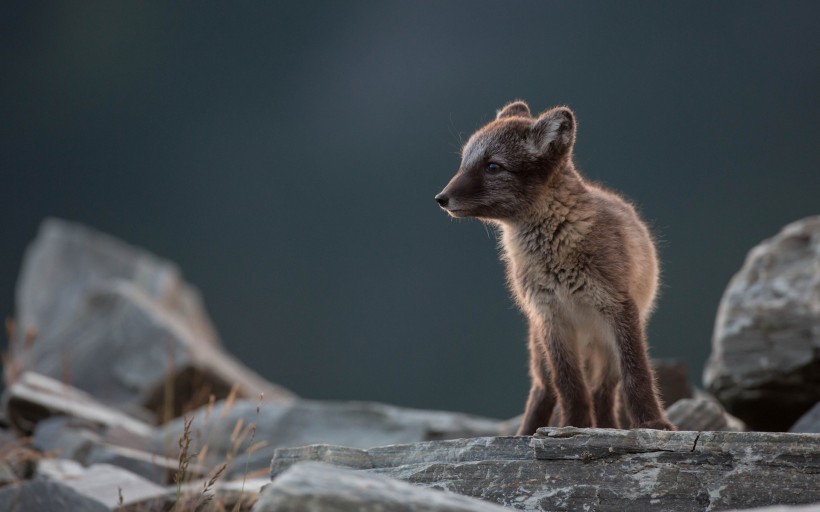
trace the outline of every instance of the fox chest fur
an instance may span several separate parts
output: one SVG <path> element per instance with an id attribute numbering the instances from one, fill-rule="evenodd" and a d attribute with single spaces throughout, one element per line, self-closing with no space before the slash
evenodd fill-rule
<path id="1" fill-rule="evenodd" d="M 568 206 L 556 198 L 550 198 L 544 203 L 542 214 L 531 222 L 501 225 L 501 243 L 503 259 L 507 266 L 507 274 L 509 285 L 521 309 L 529 316 L 553 317 L 563 309 L 585 307 L 594 307 L 602 292 L 593 275 L 593 261 L 585 245 L 593 223 L 591 216 L 579 205 Z"/>
<path id="2" fill-rule="evenodd" d="M 568 351 L 578 352 L 588 381 L 600 382 L 605 374 L 619 375 L 612 327 L 601 312 L 599 305 L 609 300 L 604 287 L 597 282 L 591 256 L 585 246 L 586 238 L 594 223 L 573 211 L 570 216 L 562 215 L 557 219 L 550 215 L 543 217 L 541 222 L 526 225 L 502 226 L 501 242 L 503 259 L 506 263 L 509 286 L 520 308 L 532 325 L 542 332 L 557 331 L 561 333 L 558 338 Z"/>

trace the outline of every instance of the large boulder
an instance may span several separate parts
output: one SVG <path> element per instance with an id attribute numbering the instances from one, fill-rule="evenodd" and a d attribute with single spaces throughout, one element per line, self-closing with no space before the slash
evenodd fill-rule
<path id="1" fill-rule="evenodd" d="M 579 429 L 568 428 L 541 428 L 534 437 L 495 437 L 438 441 L 364 449 L 324 446 L 310 446 L 277 450 L 271 465 L 271 475 L 274 479 L 302 461 L 317 461 L 399 479 L 422 487 L 441 489 L 523 510 L 598 510 L 663 511 L 721 510 L 778 504 L 806 504 L 820 501 L 817 473 L 820 469 L 820 435 L 752 432 L 674 432 L 650 430 Z"/>
<path id="2" fill-rule="evenodd" d="M 803 219 L 787 226 L 779 233 L 751 250 L 742 268 L 732 279 L 720 302 L 713 340 L 713 350 L 704 373 L 704 384 L 724 405 L 728 411 L 756 430 L 782 431 L 788 429 L 803 413 L 820 400 L 820 216 Z"/>
<path id="3" fill-rule="evenodd" d="M 209 393 L 224 398 L 235 385 L 240 396 L 257 397 L 262 393 L 270 400 L 292 398 L 291 392 L 264 380 L 224 351 L 196 290 L 185 282 L 174 264 L 83 226 L 50 218 L 44 222 L 37 237 L 26 252 L 16 294 L 17 312 L 14 338 L 11 344 L 11 381 L 23 371 L 34 371 L 69 383 L 121 408 L 146 407 L 166 417 L 207 402 Z"/>

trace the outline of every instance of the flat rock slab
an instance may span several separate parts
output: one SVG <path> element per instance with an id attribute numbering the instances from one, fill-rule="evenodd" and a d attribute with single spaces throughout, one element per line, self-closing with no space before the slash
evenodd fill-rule
<path id="1" fill-rule="evenodd" d="M 500 512 L 505 509 L 497 505 L 452 493 L 426 489 L 383 476 L 347 470 L 321 463 L 305 462 L 296 465 L 277 478 L 263 490 L 253 512 L 288 512 L 296 510 L 309 510 L 313 512 L 380 512 L 384 511 L 413 512 Z"/>
<path id="2" fill-rule="evenodd" d="M 152 435 L 154 428 L 149 425 L 100 402 L 87 393 L 47 376 L 32 372 L 25 372 L 14 382 L 4 395 L 7 414 L 12 424 L 19 430 L 26 433 L 32 432 L 40 421 L 53 416 L 61 415 L 108 427 L 119 427 L 136 435 L 147 437 Z"/>
<path id="3" fill-rule="evenodd" d="M 705 511 L 783 504 L 806 504 L 820 501 L 820 435 L 747 432 L 671 432 L 648 430 L 579 429 L 570 428 L 541 428 L 535 437 L 498 437 L 439 441 L 365 449 L 315 446 L 277 450 L 272 462 L 271 472 L 274 477 L 300 461 L 315 460 L 384 475 L 425 487 L 442 489 L 524 510 Z"/>

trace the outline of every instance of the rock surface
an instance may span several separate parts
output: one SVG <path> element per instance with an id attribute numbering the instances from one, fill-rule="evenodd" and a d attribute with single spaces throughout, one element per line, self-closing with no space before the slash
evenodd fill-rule
<path id="1" fill-rule="evenodd" d="M 541 428 L 535 437 L 502 437 L 451 440 L 363 449 L 315 446 L 277 450 L 270 471 L 274 478 L 298 462 L 308 460 L 321 461 L 392 477 L 425 487 L 442 489 L 524 510 L 662 510 L 669 511 L 720 510 L 776 504 L 802 504 L 820 501 L 817 475 L 820 470 L 820 436 L 807 434 L 738 433 L 734 432 L 670 432 L 647 430 L 576 429 L 571 428 Z M 761 482 L 777 482 L 777 485 L 761 485 Z"/>
<path id="2" fill-rule="evenodd" d="M 82 494 L 61 482 L 39 477 L 34 479 L 6 486 L 0 489 L 0 510 L 7 512 L 43 512 L 66 511 L 101 512 L 109 512 L 111 509 L 100 501 Z"/>
<path id="3" fill-rule="evenodd" d="M 15 334 L 10 350 L 16 373 L 31 370 L 67 382 L 80 389 L 97 393 L 97 398 L 118 406 L 141 405 L 167 415 L 170 409 L 178 414 L 184 406 L 196 406 L 207 402 L 209 392 L 225 398 L 233 385 L 238 386 L 240 396 L 257 397 L 262 392 L 269 400 L 293 398 L 291 393 L 262 379 L 224 351 L 202 305 L 198 292 L 183 281 L 175 265 L 110 237 L 79 225 L 50 218 L 44 222 L 37 237 L 26 252 L 16 294 L 17 310 Z M 162 403 L 171 390 L 173 404 Z"/>
<path id="4" fill-rule="evenodd" d="M 820 433 L 820 401 L 808 411 L 791 427 L 789 431 L 795 433 Z"/>
<path id="5" fill-rule="evenodd" d="M 792 506 L 782 505 L 767 507 L 740 510 L 736 509 L 728 512 L 820 512 L 820 503 L 817 504 Z"/>
<path id="6" fill-rule="evenodd" d="M 52 460 L 47 459 L 40 462 L 37 472 L 37 476 L 61 483 L 82 495 L 101 503 L 111 510 L 116 509 L 119 503 L 121 493 L 123 505 L 127 505 L 166 495 L 168 491 L 164 486 L 160 486 L 138 476 L 124 469 L 106 464 L 95 464 L 86 468 L 76 462 L 62 459 Z"/>
<path id="7" fill-rule="evenodd" d="M 101 403 L 89 394 L 45 376 L 31 372 L 26 372 L 20 376 L 4 394 L 5 410 L 12 425 L 23 433 L 31 433 L 37 423 L 51 416 L 64 415 L 98 425 L 109 427 L 117 426 L 137 435 L 148 436 L 153 432 L 153 427 L 118 410 Z"/>
<path id="8" fill-rule="evenodd" d="M 306 462 L 294 466 L 274 480 L 272 484 L 264 488 L 253 512 L 288 512 L 298 510 L 309 510 L 313 512 L 372 512 L 395 511 L 420 512 L 502 512 L 504 508 L 490 503 L 448 492 L 426 489 L 379 475 L 340 469 L 326 464 Z"/>
<path id="9" fill-rule="evenodd" d="M 820 215 L 794 222 L 750 251 L 742 268 L 732 279 L 720 302 L 713 340 L 713 351 L 704 373 L 704 384 L 726 407 L 728 411 L 748 424 L 754 430 L 786 431 L 803 413 L 820 400 Z"/>
<path id="10" fill-rule="evenodd" d="M 321 443 L 363 448 L 389 444 L 408 443 L 425 440 L 497 435 L 502 422 L 458 413 L 410 409 L 370 402 L 332 402 L 300 400 L 286 403 L 262 403 L 246 400 L 239 400 L 229 404 L 225 400 L 212 407 L 203 407 L 191 414 L 194 435 L 191 450 L 198 452 L 207 446 L 205 465 L 212 467 L 224 461 L 231 461 L 226 472 L 227 476 L 268 467 L 275 448 Z M 168 423 L 157 435 L 154 452 L 174 454 L 184 427 L 184 418 Z"/>

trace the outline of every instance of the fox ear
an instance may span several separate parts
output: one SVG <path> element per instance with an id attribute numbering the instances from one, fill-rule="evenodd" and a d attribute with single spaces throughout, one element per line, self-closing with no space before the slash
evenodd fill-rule
<path id="1" fill-rule="evenodd" d="M 576 124 L 574 112 L 567 107 L 556 107 L 541 114 L 533 125 L 532 130 L 533 141 L 536 152 L 542 155 L 550 153 L 554 156 L 560 157 L 570 152 L 575 142 Z"/>
<path id="2" fill-rule="evenodd" d="M 515 116 L 520 117 L 531 117 L 531 113 L 527 104 L 524 101 L 518 100 L 508 104 L 498 111 L 496 119 Z"/>

